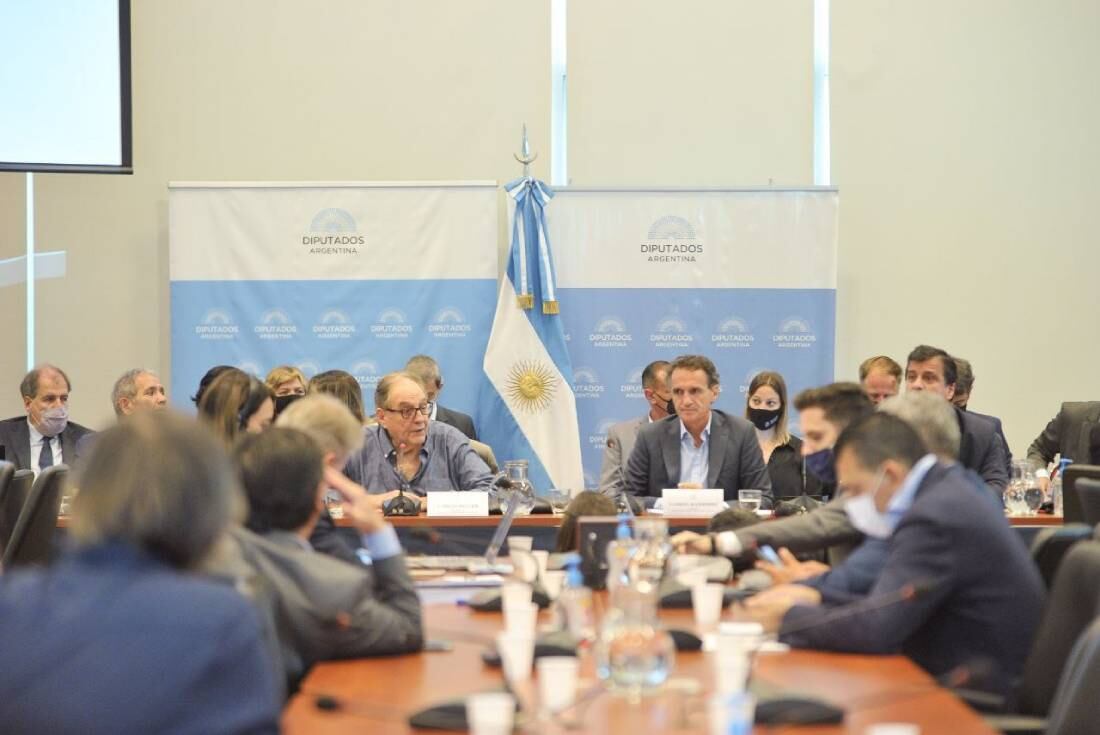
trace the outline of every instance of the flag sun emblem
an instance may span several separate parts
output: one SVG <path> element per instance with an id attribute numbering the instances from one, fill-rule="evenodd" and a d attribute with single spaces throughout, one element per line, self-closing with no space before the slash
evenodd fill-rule
<path id="1" fill-rule="evenodd" d="M 534 412 L 544 410 L 550 405 L 556 389 L 557 377 L 555 372 L 541 363 L 530 361 L 520 361 L 511 368 L 507 381 L 507 392 L 513 404 L 528 412 Z"/>

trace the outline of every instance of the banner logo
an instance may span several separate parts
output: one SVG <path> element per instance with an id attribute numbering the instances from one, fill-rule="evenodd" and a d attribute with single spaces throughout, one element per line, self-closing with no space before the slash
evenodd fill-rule
<path id="1" fill-rule="evenodd" d="M 593 433 L 588 434 L 589 445 L 593 448 L 603 449 L 606 446 L 607 438 L 610 428 L 619 422 L 613 419 L 605 419 L 598 423 Z M 586 476 L 586 485 L 589 479 Z M 594 488 L 598 483 L 592 485 Z"/>
<path id="2" fill-rule="evenodd" d="M 206 312 L 200 324 L 195 326 L 195 333 L 201 340 L 235 340 L 239 333 L 239 329 L 227 312 L 220 309 L 211 309 Z"/>
<path id="3" fill-rule="evenodd" d="M 799 317 L 791 317 L 781 322 L 777 334 L 773 335 L 773 342 L 777 348 L 785 348 L 805 349 L 813 347 L 816 342 L 817 338 L 809 322 Z"/>
<path id="4" fill-rule="evenodd" d="M 264 372 L 258 363 L 251 361 L 242 361 L 237 364 L 236 367 L 247 374 L 258 377 L 264 375 Z"/>
<path id="5" fill-rule="evenodd" d="M 302 244 L 309 247 L 310 254 L 327 255 L 359 255 L 359 246 L 365 245 L 365 237 L 359 232 L 356 220 L 347 210 L 338 208 L 327 208 L 321 210 L 313 217 L 307 234 L 302 235 Z"/>
<path id="6" fill-rule="evenodd" d="M 438 312 L 428 327 L 428 331 L 433 337 L 442 338 L 466 338 L 472 329 L 461 311 L 454 307 L 445 307 Z"/>
<path id="7" fill-rule="evenodd" d="M 314 336 L 320 339 L 349 339 L 356 334 L 356 327 L 346 312 L 339 310 L 330 310 L 325 312 L 317 323 L 313 325 L 312 330 Z"/>
<path id="8" fill-rule="evenodd" d="M 720 322 L 717 333 L 711 334 L 712 344 L 715 348 L 750 348 L 754 342 L 754 336 L 744 320 L 734 315 Z"/>
<path id="9" fill-rule="evenodd" d="M 620 390 L 624 397 L 631 398 L 644 398 L 642 375 L 644 368 L 640 367 L 629 372 L 624 383 L 620 386 Z"/>
<path id="10" fill-rule="evenodd" d="M 653 346 L 659 348 L 677 348 L 690 349 L 695 337 L 688 333 L 688 328 L 684 321 L 677 317 L 667 317 L 659 322 L 654 333 L 650 334 L 650 341 Z"/>
<path id="11" fill-rule="evenodd" d="M 364 400 L 372 400 L 372 395 L 382 377 L 378 369 L 377 364 L 369 360 L 356 362 L 349 372 L 356 378 L 365 394 Z"/>
<path id="12" fill-rule="evenodd" d="M 573 387 L 574 392 L 577 399 L 599 399 L 605 390 L 605 386 L 600 382 L 598 374 L 591 368 L 585 367 L 574 370 Z"/>
<path id="13" fill-rule="evenodd" d="M 694 263 L 703 252 L 703 243 L 697 236 L 694 226 L 685 218 L 673 215 L 666 215 L 653 222 L 650 227 L 646 239 L 640 246 L 640 253 L 651 263 Z"/>
<path id="14" fill-rule="evenodd" d="M 625 348 L 632 342 L 632 335 L 628 333 L 624 322 L 618 316 L 608 316 L 600 319 L 593 332 L 589 334 L 589 341 L 592 346 L 598 348 Z"/>
<path id="15" fill-rule="evenodd" d="M 375 323 L 371 325 L 370 330 L 374 337 L 382 339 L 406 339 L 411 335 L 412 326 L 408 324 L 404 312 L 394 307 L 383 310 L 378 316 Z"/>
<path id="16" fill-rule="evenodd" d="M 261 340 L 287 340 L 293 338 L 297 333 L 297 329 L 286 312 L 280 309 L 273 309 L 264 313 L 259 324 L 254 326 L 254 332 Z"/>

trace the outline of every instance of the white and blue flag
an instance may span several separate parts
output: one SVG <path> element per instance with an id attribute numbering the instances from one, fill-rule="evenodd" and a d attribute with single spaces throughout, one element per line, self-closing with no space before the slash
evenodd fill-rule
<path id="1" fill-rule="evenodd" d="M 499 285 L 497 304 L 483 365 L 488 382 L 481 396 L 478 414 L 482 437 L 501 460 L 527 459 L 530 479 L 537 489 L 554 487 L 579 492 L 584 486 L 576 405 L 572 384 L 573 373 L 559 311 L 552 258 L 543 210 L 554 194 L 544 183 L 529 176 L 505 184 L 512 206 L 511 250 L 507 270 Z"/>

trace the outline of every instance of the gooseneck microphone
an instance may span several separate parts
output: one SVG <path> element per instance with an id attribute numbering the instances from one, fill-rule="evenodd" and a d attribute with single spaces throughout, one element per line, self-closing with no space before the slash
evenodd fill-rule
<path id="1" fill-rule="evenodd" d="M 398 450 L 394 449 L 389 456 L 389 460 L 399 481 L 399 494 L 383 503 L 383 515 L 388 516 L 418 516 L 420 512 L 420 504 L 418 499 L 404 494 L 407 490 L 411 492 L 411 486 L 408 480 L 397 466 L 397 458 Z M 404 449 L 405 445 L 401 444 L 400 449 Z"/>

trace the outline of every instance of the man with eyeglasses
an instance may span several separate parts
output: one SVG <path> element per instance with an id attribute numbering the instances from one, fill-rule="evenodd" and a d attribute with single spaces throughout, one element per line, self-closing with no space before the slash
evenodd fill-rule
<path id="1" fill-rule="evenodd" d="M 626 465 L 635 444 L 638 433 L 642 427 L 675 413 L 668 385 L 668 370 L 670 363 L 664 360 L 657 360 L 646 366 L 641 375 L 643 394 L 649 406 L 649 411 L 646 415 L 614 424 L 608 429 L 601 467 L 599 490 L 608 497 L 616 497 L 623 491 L 623 481 Z"/>
<path id="2" fill-rule="evenodd" d="M 375 399 L 377 425 L 368 428 L 362 453 L 363 465 L 362 485 L 371 493 L 395 496 L 401 489 L 415 496 L 423 496 L 429 491 L 472 490 L 488 490 L 493 478 L 488 467 L 471 447 L 468 439 L 461 431 L 441 422 L 428 420 L 432 410 L 424 386 L 415 375 L 405 372 L 394 372 L 383 377 L 376 386 Z"/>

